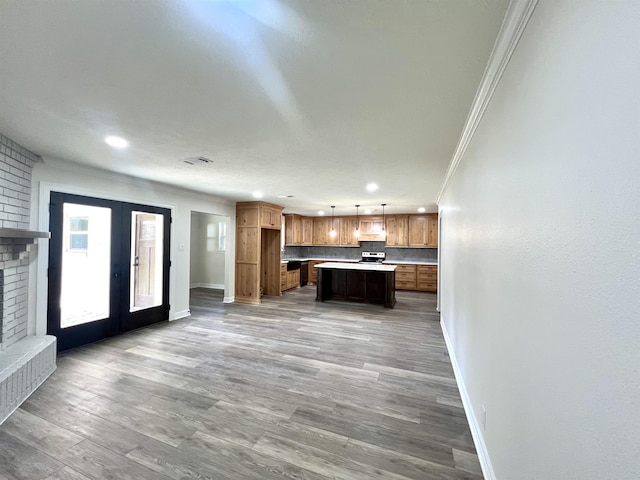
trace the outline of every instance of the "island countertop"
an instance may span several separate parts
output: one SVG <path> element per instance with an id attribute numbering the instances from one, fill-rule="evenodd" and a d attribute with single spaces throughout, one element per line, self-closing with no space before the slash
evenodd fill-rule
<path id="1" fill-rule="evenodd" d="M 395 295 L 395 278 L 397 266 L 393 265 L 385 265 L 378 263 L 352 263 L 326 262 L 317 265 L 317 282 L 316 301 L 337 300 L 342 300 L 375 303 L 384 305 L 385 308 L 393 308 L 396 302 Z"/>
<path id="2" fill-rule="evenodd" d="M 329 269 L 352 270 L 364 271 L 383 272 L 391 272 L 395 271 L 397 267 L 394 265 L 387 265 L 376 263 L 348 263 L 328 262 L 315 265 L 315 267 L 320 269 L 325 268 Z"/>

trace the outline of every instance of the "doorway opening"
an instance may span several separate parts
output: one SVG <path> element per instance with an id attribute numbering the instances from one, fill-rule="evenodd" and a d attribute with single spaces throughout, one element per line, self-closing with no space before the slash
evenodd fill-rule
<path id="1" fill-rule="evenodd" d="M 192 211 L 191 216 L 190 239 L 190 309 L 193 298 L 199 298 L 198 305 L 203 302 L 222 303 L 225 295 L 225 264 L 227 245 L 227 234 L 229 226 L 229 217 L 225 216 Z"/>

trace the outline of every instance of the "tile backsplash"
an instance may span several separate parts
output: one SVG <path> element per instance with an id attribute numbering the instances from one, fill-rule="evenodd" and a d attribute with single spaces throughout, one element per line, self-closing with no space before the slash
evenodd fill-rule
<path id="1" fill-rule="evenodd" d="M 361 241 L 359 247 L 308 246 L 286 246 L 283 252 L 282 259 L 314 258 L 350 260 L 360 260 L 362 251 L 377 252 L 386 252 L 386 261 L 411 261 L 422 262 L 437 261 L 437 248 L 400 248 L 386 247 L 384 242 L 378 241 Z"/>

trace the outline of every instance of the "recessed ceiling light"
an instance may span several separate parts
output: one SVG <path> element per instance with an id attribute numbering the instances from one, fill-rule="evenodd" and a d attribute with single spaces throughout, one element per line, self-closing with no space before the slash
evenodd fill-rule
<path id="1" fill-rule="evenodd" d="M 374 183 L 370 183 L 368 184 L 367 184 L 366 188 L 368 192 L 373 192 L 377 190 L 378 189 L 378 185 Z"/>
<path id="2" fill-rule="evenodd" d="M 366 209 L 365 211 L 365 215 L 366 213 L 367 215 L 372 213 L 372 210 L 370 209 Z"/>
<path id="3" fill-rule="evenodd" d="M 258 199 L 263 197 L 263 193 L 260 191 L 256 191 L 252 193 L 253 197 Z"/>
<path id="4" fill-rule="evenodd" d="M 128 147 L 129 144 L 128 141 L 123 138 L 116 136 L 109 136 L 105 138 L 105 142 L 109 145 L 115 148 L 122 149 Z"/>
<path id="5" fill-rule="evenodd" d="M 423 213 L 427 210 L 423 207 L 419 207 L 418 210 L 419 213 Z"/>
<path id="6" fill-rule="evenodd" d="M 321 210 L 319 212 L 318 210 L 318 215 L 319 215 L 321 216 L 325 214 L 325 212 Z"/>

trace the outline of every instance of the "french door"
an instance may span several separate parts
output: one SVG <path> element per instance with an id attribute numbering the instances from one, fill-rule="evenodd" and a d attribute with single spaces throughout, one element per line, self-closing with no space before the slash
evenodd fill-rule
<path id="1" fill-rule="evenodd" d="M 48 284 L 48 333 L 57 337 L 59 350 L 65 350 L 123 332 L 168 319 L 169 309 L 169 294 L 170 210 L 162 208 L 62 193 L 52 192 L 50 203 L 50 228 Z"/>

